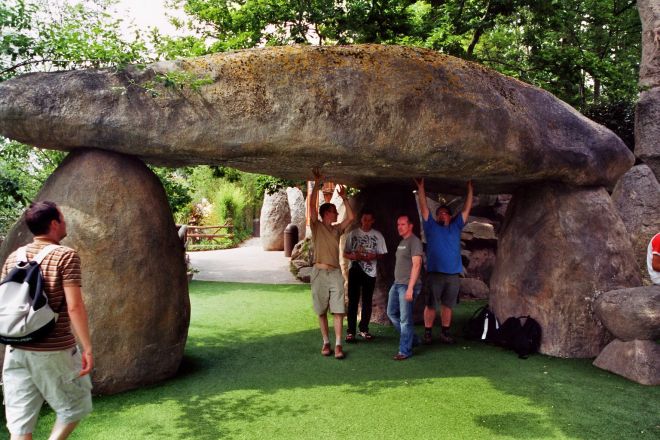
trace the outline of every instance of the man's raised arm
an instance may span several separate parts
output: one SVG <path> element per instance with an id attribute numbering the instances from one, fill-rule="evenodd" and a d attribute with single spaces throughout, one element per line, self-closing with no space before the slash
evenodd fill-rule
<path id="1" fill-rule="evenodd" d="M 321 179 L 320 170 L 317 168 L 313 168 L 312 172 L 314 180 L 313 186 L 307 198 L 307 214 L 310 224 L 318 222 L 318 213 L 317 211 L 319 183 Z"/>
<path id="2" fill-rule="evenodd" d="M 342 231 L 346 230 L 350 225 L 353 221 L 355 217 L 351 206 L 348 200 L 346 192 L 346 187 L 343 185 L 339 185 L 338 194 L 342 199 L 344 204 L 345 210 L 345 219 L 341 222 L 340 227 Z"/>
<path id="3" fill-rule="evenodd" d="M 416 184 L 418 189 L 418 197 L 419 205 L 423 220 L 427 222 L 430 213 L 427 204 L 424 183 L 424 178 L 417 178 L 413 180 Z"/>
<path id="4" fill-rule="evenodd" d="M 467 193 L 466 198 L 461 214 L 463 218 L 464 223 L 466 223 L 470 213 L 472 207 L 473 201 L 473 185 L 471 179 L 467 184 Z"/>

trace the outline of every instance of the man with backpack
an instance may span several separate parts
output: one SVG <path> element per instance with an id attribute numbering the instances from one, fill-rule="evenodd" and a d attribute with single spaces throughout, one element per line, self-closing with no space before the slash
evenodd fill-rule
<path id="1" fill-rule="evenodd" d="M 436 313 L 436 307 L 440 307 L 441 331 L 439 339 L 442 343 L 451 344 L 455 342 L 449 333 L 452 317 L 453 308 L 457 302 L 460 284 L 459 276 L 462 272 L 462 266 L 460 240 L 461 232 L 469 216 L 473 200 L 473 188 L 471 180 L 467 185 L 467 193 L 462 211 L 458 216 L 452 218 L 449 208 L 444 205 L 437 208 L 436 213 L 437 221 L 432 218 L 427 203 L 423 178 L 415 179 L 418 189 L 419 203 L 427 245 L 427 273 L 428 291 L 424 313 L 424 322 L 425 326 L 424 343 L 429 345 L 432 341 L 432 328 Z"/>
<path id="2" fill-rule="evenodd" d="M 11 344 L 6 347 L 3 369 L 3 387 L 7 425 L 12 440 L 31 439 L 41 407 L 45 400 L 58 416 L 49 439 L 66 439 L 81 419 L 91 412 L 92 408 L 90 372 L 93 366 L 92 349 L 86 309 L 82 297 L 80 260 L 76 251 L 58 244 L 67 234 L 65 221 L 62 213 L 55 203 L 45 201 L 31 204 L 24 216 L 27 226 L 34 235 L 34 240 L 24 249 L 28 260 L 33 259 L 41 250 L 50 245 L 58 245 L 42 259 L 41 266 L 44 281 L 43 288 L 52 309 L 59 312 L 54 329 L 41 339 L 31 342 Z M 2 269 L 2 280 L 18 263 L 18 251 L 14 251 L 7 259 Z M 76 336 L 82 351 L 76 346 Z"/>

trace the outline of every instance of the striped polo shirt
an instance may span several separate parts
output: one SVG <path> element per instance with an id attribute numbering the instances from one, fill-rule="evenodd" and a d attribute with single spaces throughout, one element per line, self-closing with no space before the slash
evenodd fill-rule
<path id="1" fill-rule="evenodd" d="M 55 327 L 46 337 L 37 342 L 12 345 L 18 348 L 35 351 L 51 351 L 62 350 L 74 347 L 76 343 L 75 338 L 71 330 L 70 319 L 68 312 L 64 290 L 64 286 L 81 286 L 81 269 L 80 260 L 76 251 L 62 245 L 48 254 L 41 263 L 41 269 L 44 279 L 44 291 L 48 298 L 50 307 L 59 314 Z M 36 239 L 27 246 L 27 257 L 30 261 L 44 247 L 51 244 L 59 244 L 44 240 Z M 8 257 L 2 269 L 2 280 L 6 277 L 8 273 L 17 264 L 16 252 L 12 252 Z"/>

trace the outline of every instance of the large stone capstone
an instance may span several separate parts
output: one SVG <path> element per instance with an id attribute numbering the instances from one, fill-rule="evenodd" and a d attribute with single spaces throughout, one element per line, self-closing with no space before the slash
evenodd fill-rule
<path id="1" fill-rule="evenodd" d="M 60 206 L 66 219 L 69 234 L 62 244 L 78 249 L 82 264 L 82 289 L 88 313 L 96 367 L 92 375 L 95 393 L 110 394 L 158 382 L 175 374 L 182 360 L 190 316 L 190 307 L 183 246 L 179 240 L 163 188 L 156 176 L 139 159 L 115 153 L 89 149 L 72 152 L 49 178 L 38 195 L 36 200 L 52 200 Z M 33 240 L 22 219 L 14 226 L 0 248 L 0 264 L 16 248 Z"/>
<path id="2" fill-rule="evenodd" d="M 605 188 L 590 188 L 574 189 L 558 184 L 541 186 L 531 186 L 514 194 L 500 232 L 497 258 L 490 282 L 490 303 L 497 317 L 502 320 L 512 316 L 530 315 L 540 323 L 543 330 L 541 353 L 561 357 L 595 357 L 612 338 L 594 314 L 593 302 L 601 293 L 622 288 L 639 286 L 641 282 L 629 236 Z"/>
<path id="3" fill-rule="evenodd" d="M 580 186 L 611 185 L 633 164 L 633 155 L 611 131 L 591 121 L 549 93 L 470 62 L 419 48 L 377 45 L 333 47 L 275 47 L 209 55 L 204 57 L 164 62 L 121 70 L 91 70 L 28 74 L 0 83 L 0 134 L 36 146 L 64 150 L 93 147 L 139 156 L 147 162 L 169 166 L 216 164 L 293 179 L 309 177 L 312 166 L 324 166 L 336 181 L 357 186 L 396 182 L 408 184 L 411 176 L 427 176 L 427 188 L 462 193 L 466 179 L 473 179 L 482 193 L 503 193 L 533 182 L 558 181 Z"/>

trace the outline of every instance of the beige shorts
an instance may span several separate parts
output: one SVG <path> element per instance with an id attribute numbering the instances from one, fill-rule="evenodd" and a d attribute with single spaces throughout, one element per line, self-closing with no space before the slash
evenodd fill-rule
<path id="1" fill-rule="evenodd" d="M 45 400 L 55 412 L 59 423 L 66 424 L 78 421 L 92 411 L 91 380 L 89 375 L 78 377 L 81 366 L 81 353 L 75 348 L 56 351 L 41 352 L 18 349 L 8 346 L 6 348 L 3 369 L 3 390 L 8 431 L 15 435 L 23 435 L 32 433 L 36 425 L 41 406 Z"/>
<path id="2" fill-rule="evenodd" d="M 314 312 L 318 315 L 324 315 L 329 311 L 334 314 L 345 314 L 344 289 L 344 279 L 340 269 L 320 269 L 313 266 L 311 276 L 311 286 Z"/>

